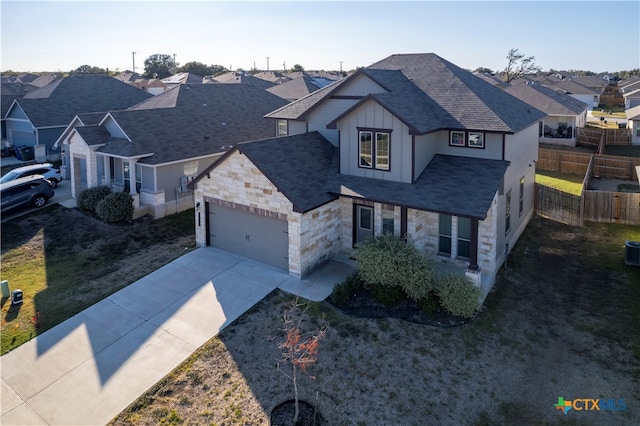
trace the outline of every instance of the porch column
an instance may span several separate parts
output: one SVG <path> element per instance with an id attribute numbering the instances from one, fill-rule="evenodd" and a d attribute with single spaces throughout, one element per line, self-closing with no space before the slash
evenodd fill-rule
<path id="1" fill-rule="evenodd" d="M 137 159 L 130 159 L 129 162 L 129 180 L 130 188 L 129 193 L 133 198 L 136 194 L 137 196 L 136 185 L 136 170 L 135 166 L 137 162 Z"/>
<path id="2" fill-rule="evenodd" d="M 472 271 L 479 271 L 478 262 L 478 245 L 479 241 L 478 236 L 478 219 L 471 219 L 471 230 L 470 253 L 470 261 L 468 269 Z"/>
<path id="3" fill-rule="evenodd" d="M 107 186 L 111 187 L 111 178 L 110 161 L 110 157 L 104 156 L 102 157 L 103 161 L 103 165 L 104 181 L 98 184 L 101 185 Z"/>

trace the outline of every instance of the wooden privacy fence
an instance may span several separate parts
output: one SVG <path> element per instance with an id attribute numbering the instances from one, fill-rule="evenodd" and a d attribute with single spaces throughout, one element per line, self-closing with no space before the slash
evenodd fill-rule
<path id="1" fill-rule="evenodd" d="M 576 146 L 584 146 L 597 149 L 598 153 L 602 153 L 605 146 L 631 146 L 631 129 L 624 128 L 622 129 L 609 129 L 587 128 L 576 128 Z"/>
<path id="2" fill-rule="evenodd" d="M 572 152 L 556 149 L 540 148 L 538 158 L 537 165 L 537 169 L 583 175 L 586 173 L 592 154 L 579 152 Z"/>
<path id="3" fill-rule="evenodd" d="M 535 183 L 535 209 L 537 214 L 559 222 L 575 226 L 582 226 L 584 221 L 640 225 L 640 193 L 627 193 L 589 190 L 592 177 L 637 181 L 637 175 L 640 165 L 640 158 L 599 155 L 589 155 L 589 160 L 584 167 L 583 189 L 580 196 L 572 194 Z M 538 167 L 542 169 L 572 173 L 568 170 L 582 170 L 585 153 L 570 153 L 559 150 L 540 149 Z"/>
<path id="4" fill-rule="evenodd" d="M 626 224 L 632 224 L 636 225 L 640 224 L 640 193 L 628 193 L 586 190 L 582 192 L 583 204 L 583 214 L 582 219 L 585 221 Z"/>
<path id="5" fill-rule="evenodd" d="M 635 167 L 640 165 L 640 158 L 608 155 L 593 154 L 580 152 L 572 152 L 556 149 L 540 148 L 537 164 L 538 169 L 582 175 L 586 175 L 589 165 L 593 157 L 593 176 L 610 179 L 633 180 L 637 180 Z"/>
<path id="6" fill-rule="evenodd" d="M 637 180 L 637 177 L 635 169 L 636 166 L 640 165 L 640 158 L 634 157 L 629 157 L 606 155 L 594 155 L 593 162 L 593 176 L 611 179 L 630 180 Z"/>
<path id="7" fill-rule="evenodd" d="M 571 194 L 557 189 L 535 183 L 536 190 L 535 195 L 535 212 L 541 216 L 546 217 L 559 222 L 574 226 L 582 226 L 583 222 L 582 213 L 582 197 L 577 195 Z"/>

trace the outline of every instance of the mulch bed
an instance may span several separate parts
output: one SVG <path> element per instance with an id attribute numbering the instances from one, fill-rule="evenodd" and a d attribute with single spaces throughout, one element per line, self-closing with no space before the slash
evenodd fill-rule
<path id="1" fill-rule="evenodd" d="M 394 306 L 387 306 L 376 301 L 369 290 L 365 289 L 360 289 L 345 304 L 338 304 L 329 297 L 326 303 L 345 314 L 360 318 L 395 318 L 414 323 L 446 328 L 459 326 L 469 323 L 468 319 L 457 317 L 441 309 L 432 314 L 427 313 L 420 307 L 418 303 L 410 299 L 406 299 Z"/>

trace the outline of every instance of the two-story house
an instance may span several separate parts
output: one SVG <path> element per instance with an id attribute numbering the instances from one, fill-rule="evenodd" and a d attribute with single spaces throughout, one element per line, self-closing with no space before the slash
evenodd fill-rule
<path id="1" fill-rule="evenodd" d="M 546 114 L 434 54 L 408 54 L 391 56 L 267 115 L 278 122 L 276 138 L 238 144 L 195 178 L 196 224 L 196 244 L 218 246 L 288 271 L 291 276 L 304 277 L 337 253 L 352 250 L 357 243 L 384 232 L 399 235 L 442 261 L 463 267 L 467 275 L 488 292 L 495 280 L 496 273 L 533 214 L 535 163 L 537 159 L 539 122 Z"/>

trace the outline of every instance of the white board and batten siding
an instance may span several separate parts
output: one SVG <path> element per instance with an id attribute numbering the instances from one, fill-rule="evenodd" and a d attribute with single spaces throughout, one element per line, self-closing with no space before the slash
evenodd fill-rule
<path id="1" fill-rule="evenodd" d="M 412 182 L 411 167 L 407 167 L 412 162 L 412 137 L 409 133 L 409 128 L 394 115 L 374 101 L 369 101 L 343 119 L 338 124 L 341 139 L 340 168 L 341 173 L 356 176 L 410 183 Z M 385 171 L 359 167 L 359 128 L 390 130 L 390 171 Z"/>

